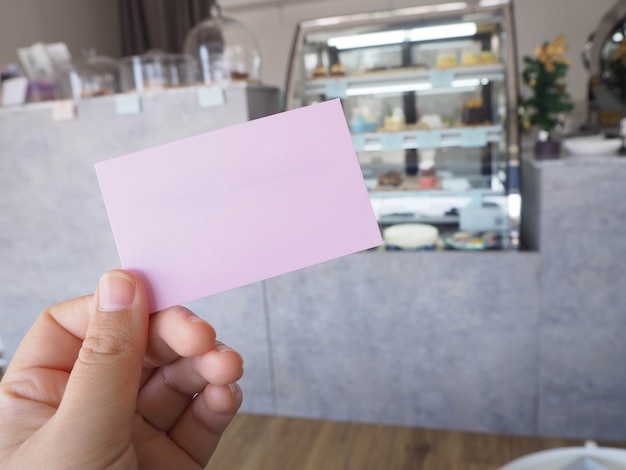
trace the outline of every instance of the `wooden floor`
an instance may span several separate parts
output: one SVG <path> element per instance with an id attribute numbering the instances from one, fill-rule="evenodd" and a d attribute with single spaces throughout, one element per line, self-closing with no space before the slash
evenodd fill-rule
<path id="1" fill-rule="evenodd" d="M 239 414 L 228 429 L 207 469 L 214 470 L 399 470 L 409 469 L 430 470 L 489 470 L 496 469 L 515 458 L 538 451 L 558 447 L 583 445 L 581 440 L 543 439 L 516 437 L 375 425 L 345 423 Z M 599 445 L 626 448 L 626 444 L 598 442 Z"/>

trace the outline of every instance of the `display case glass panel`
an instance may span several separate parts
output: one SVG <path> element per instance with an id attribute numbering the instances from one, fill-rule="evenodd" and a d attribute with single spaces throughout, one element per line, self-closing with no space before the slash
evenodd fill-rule
<path id="1" fill-rule="evenodd" d="M 517 79 L 512 6 L 508 0 L 473 1 L 420 6 L 398 10 L 305 21 L 299 24 L 294 41 L 286 88 L 286 108 L 291 109 L 335 98 L 341 99 L 376 216 L 383 232 L 392 225 L 429 225 L 437 228 L 437 240 L 427 245 L 419 244 L 411 248 L 467 249 L 514 248 L 518 245 L 519 208 L 518 161 Z"/>

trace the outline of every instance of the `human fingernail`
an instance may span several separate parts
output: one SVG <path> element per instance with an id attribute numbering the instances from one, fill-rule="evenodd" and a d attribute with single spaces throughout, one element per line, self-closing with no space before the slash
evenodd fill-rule
<path id="1" fill-rule="evenodd" d="M 104 274 L 100 280 L 98 287 L 98 307 L 100 311 L 113 311 L 125 309 L 130 307 L 134 301 L 136 288 L 134 280 L 130 276 L 117 271 Z"/>
<path id="2" fill-rule="evenodd" d="M 241 392 L 241 390 L 240 386 L 236 383 L 232 383 L 228 385 L 229 388 L 233 397 L 237 397 Z"/>
<path id="3" fill-rule="evenodd" d="M 188 318 L 188 320 L 192 323 L 199 323 L 206 324 L 207 322 L 203 319 L 195 315 L 190 315 Z"/>
<path id="4" fill-rule="evenodd" d="M 220 341 L 216 341 L 216 345 L 215 347 L 217 351 L 221 353 L 221 352 L 232 351 L 232 348 L 229 347 Z"/>

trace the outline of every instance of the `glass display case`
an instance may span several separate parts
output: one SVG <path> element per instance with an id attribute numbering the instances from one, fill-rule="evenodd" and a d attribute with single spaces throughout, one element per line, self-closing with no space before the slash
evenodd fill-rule
<path id="1" fill-rule="evenodd" d="M 588 86 L 588 120 L 587 124 L 591 129 L 596 131 L 600 130 L 609 135 L 619 133 L 620 122 L 626 115 L 626 0 L 618 0 L 612 8 L 607 11 L 600 21 L 596 29 L 591 35 L 583 50 L 583 61 L 590 74 Z"/>
<path id="2" fill-rule="evenodd" d="M 291 109 L 330 99 L 341 99 L 375 213 L 384 235 L 387 228 L 401 224 L 419 231 L 408 236 L 418 237 L 430 233 L 431 239 L 410 248 L 481 250 L 486 249 L 513 249 L 518 246 L 521 199 L 519 188 L 519 131 L 517 103 L 517 67 L 512 3 L 508 0 L 477 0 L 434 4 L 389 11 L 303 21 L 298 26 L 293 44 L 286 85 L 285 106 Z M 436 228 L 437 239 L 432 239 L 432 227 Z"/>

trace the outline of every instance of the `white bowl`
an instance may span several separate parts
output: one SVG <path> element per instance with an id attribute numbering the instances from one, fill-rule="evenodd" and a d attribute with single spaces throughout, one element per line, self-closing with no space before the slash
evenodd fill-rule
<path id="1" fill-rule="evenodd" d="M 500 468 L 499 470 L 563 470 L 567 469 L 588 470 L 622 470 L 626 469 L 626 450 L 624 449 L 605 447 L 598 447 L 594 441 L 586 442 L 584 447 L 570 447 L 547 450 L 534 453 L 517 459 Z"/>
<path id="2" fill-rule="evenodd" d="M 622 142 L 621 138 L 615 138 L 607 139 L 600 135 L 596 135 L 592 136 L 578 137 L 566 139 L 563 144 L 568 153 L 572 155 L 615 155 L 621 146 Z"/>

